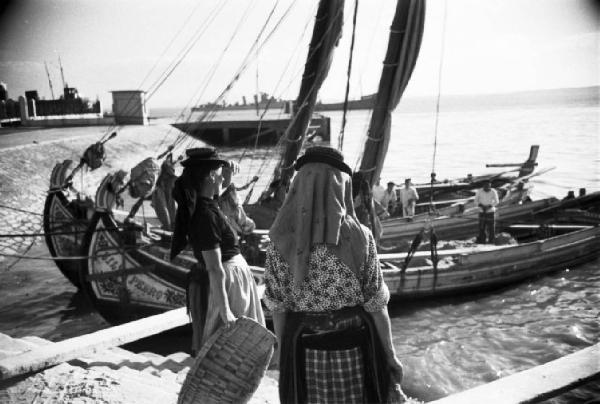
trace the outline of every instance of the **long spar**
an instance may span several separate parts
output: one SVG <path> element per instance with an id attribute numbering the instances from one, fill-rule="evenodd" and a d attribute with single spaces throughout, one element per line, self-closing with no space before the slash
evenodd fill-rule
<path id="1" fill-rule="evenodd" d="M 381 174 L 390 139 L 391 125 L 391 112 L 396 108 L 413 72 L 419 52 L 423 33 L 425 13 L 425 0 L 398 0 L 394 18 L 390 30 L 389 41 L 378 90 L 361 161 L 359 168 L 371 188 Z"/>
<path id="2" fill-rule="evenodd" d="M 334 49 L 341 35 L 343 16 L 344 0 L 321 0 L 318 9 L 307 59 L 299 93 L 295 105 L 299 108 L 285 134 L 285 149 L 281 161 L 280 187 L 287 187 L 293 174 L 293 163 L 298 155 L 303 144 L 319 90 L 328 73 Z"/>

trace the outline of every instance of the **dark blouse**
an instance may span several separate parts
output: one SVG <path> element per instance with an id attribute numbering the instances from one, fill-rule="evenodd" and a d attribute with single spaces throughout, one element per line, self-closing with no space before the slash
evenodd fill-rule
<path id="1" fill-rule="evenodd" d="M 191 219 L 191 224 L 189 234 L 190 241 L 195 255 L 199 262 L 203 262 L 201 251 L 213 250 L 217 248 L 221 248 L 222 263 L 240 253 L 237 237 L 234 231 L 229 224 L 226 218 L 219 208 L 217 202 L 212 199 L 204 197 L 199 197 L 197 201 L 196 208 Z"/>

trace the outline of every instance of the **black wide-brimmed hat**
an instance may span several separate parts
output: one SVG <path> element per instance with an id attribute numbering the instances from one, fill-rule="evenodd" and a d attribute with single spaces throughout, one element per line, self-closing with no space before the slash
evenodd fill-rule
<path id="1" fill-rule="evenodd" d="M 318 146 L 312 146 L 314 147 L 307 148 L 304 154 L 298 158 L 295 164 L 295 168 L 297 171 L 306 164 L 311 163 L 325 163 L 346 173 L 352 176 L 352 170 L 344 161 L 343 155 L 336 149 L 330 147 Z"/>
<path id="2" fill-rule="evenodd" d="M 229 165 L 228 161 L 220 157 L 216 149 L 212 147 L 204 147 L 200 148 L 192 148 L 186 150 L 186 154 L 187 158 L 180 163 L 185 167 L 200 167 L 213 166 L 217 167 L 223 165 Z"/>

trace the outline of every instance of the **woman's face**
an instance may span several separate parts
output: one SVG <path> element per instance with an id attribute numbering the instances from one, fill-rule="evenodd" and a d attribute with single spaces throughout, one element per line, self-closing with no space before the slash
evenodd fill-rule
<path id="1" fill-rule="evenodd" d="M 214 189 L 213 190 L 215 194 L 219 193 L 224 180 L 223 175 L 223 171 L 222 167 L 220 167 L 214 170 L 211 170 L 211 176 L 213 180 Z"/>

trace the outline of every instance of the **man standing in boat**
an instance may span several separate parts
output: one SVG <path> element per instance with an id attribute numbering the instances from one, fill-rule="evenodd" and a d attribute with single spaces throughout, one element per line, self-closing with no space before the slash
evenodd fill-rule
<path id="1" fill-rule="evenodd" d="M 397 205 L 398 200 L 397 199 L 396 191 L 394 182 L 388 182 L 387 187 L 382 198 L 381 203 L 383 207 L 390 215 L 394 215 L 396 213 Z"/>
<path id="2" fill-rule="evenodd" d="M 479 234 L 477 240 L 478 243 L 486 244 L 486 232 L 487 234 L 487 242 L 491 244 L 495 242 L 495 222 L 496 206 L 498 205 L 499 201 L 498 195 L 496 190 L 491 188 L 491 181 L 487 180 L 483 183 L 483 188 L 477 191 L 475 197 L 475 203 L 479 208 Z"/>
<path id="3" fill-rule="evenodd" d="M 378 178 L 375 184 L 372 189 L 372 193 L 374 202 L 380 203 L 381 205 L 385 194 L 385 189 L 381 184 L 381 178 Z"/>
<path id="4" fill-rule="evenodd" d="M 404 217 L 412 218 L 415 214 L 415 208 L 416 202 L 419 198 L 416 188 L 412 184 L 410 178 L 405 178 L 404 188 L 400 189 L 400 201 L 402 205 L 402 212 Z"/>

